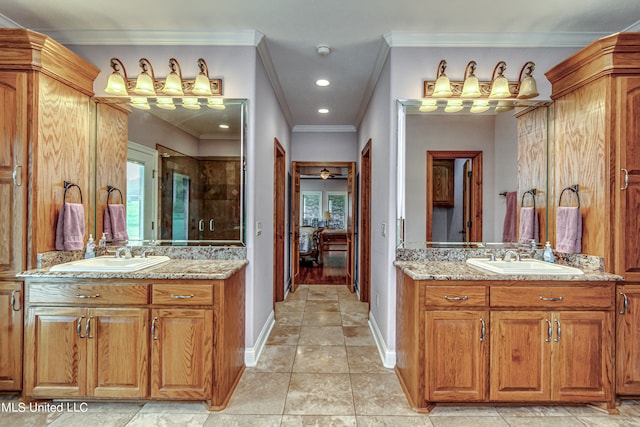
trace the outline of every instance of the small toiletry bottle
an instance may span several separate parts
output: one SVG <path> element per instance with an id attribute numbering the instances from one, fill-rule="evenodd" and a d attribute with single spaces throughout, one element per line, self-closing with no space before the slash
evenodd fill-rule
<path id="1" fill-rule="evenodd" d="M 553 263 L 554 261 L 554 256 L 553 251 L 551 247 L 550 242 L 547 241 L 544 248 L 543 257 L 543 261 Z"/>
<path id="2" fill-rule="evenodd" d="M 85 256 L 83 257 L 87 258 L 91 258 L 95 257 L 95 243 L 93 238 L 91 234 L 90 235 L 90 236 L 86 246 Z"/>
<path id="3" fill-rule="evenodd" d="M 531 248 L 532 252 L 536 253 L 535 252 L 537 249 L 537 244 L 534 238 L 533 240 L 532 238 L 531 243 Z"/>
<path id="4" fill-rule="evenodd" d="M 100 247 L 106 246 L 106 235 L 103 231 L 101 238 L 99 239 L 98 246 L 102 246 Z"/>

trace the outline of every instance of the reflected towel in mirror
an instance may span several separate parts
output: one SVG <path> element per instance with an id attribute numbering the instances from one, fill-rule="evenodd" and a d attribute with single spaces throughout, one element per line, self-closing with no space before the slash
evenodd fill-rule
<path id="1" fill-rule="evenodd" d="M 517 191 L 507 192 L 505 196 L 506 198 L 506 209 L 503 230 L 502 242 L 514 242 L 516 238 L 517 208 Z"/>
<path id="2" fill-rule="evenodd" d="M 106 236 L 107 240 L 116 241 L 124 241 L 128 240 L 128 236 L 126 226 L 126 219 L 125 206 L 121 204 L 109 204 L 105 209 L 103 223 L 103 230 Z"/>
<path id="3" fill-rule="evenodd" d="M 532 240 L 539 241 L 539 222 L 537 210 L 533 207 L 521 207 L 520 210 L 519 243 L 530 243 Z"/>

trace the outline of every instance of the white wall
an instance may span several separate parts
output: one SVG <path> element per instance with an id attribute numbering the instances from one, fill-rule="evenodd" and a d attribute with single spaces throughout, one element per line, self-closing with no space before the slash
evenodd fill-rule
<path id="1" fill-rule="evenodd" d="M 506 209 L 506 198 L 499 195 L 499 193 L 517 190 L 518 185 L 517 174 L 517 158 L 518 154 L 517 139 L 517 120 L 514 120 L 511 114 L 500 114 L 496 116 L 495 131 L 495 162 L 494 175 L 495 189 L 490 196 L 490 202 L 494 208 L 494 234 L 493 238 L 487 238 L 487 241 L 500 242 L 502 239 Z"/>
<path id="2" fill-rule="evenodd" d="M 357 136 L 356 132 L 299 132 L 297 131 L 292 133 L 292 148 L 291 161 L 337 162 L 348 162 L 357 161 L 358 157 L 357 140 Z"/>

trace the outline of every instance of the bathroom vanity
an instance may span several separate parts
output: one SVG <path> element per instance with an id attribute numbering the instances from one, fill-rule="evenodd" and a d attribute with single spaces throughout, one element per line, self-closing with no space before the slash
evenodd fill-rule
<path id="1" fill-rule="evenodd" d="M 21 273 L 25 280 L 24 367 L 23 397 L 28 400 L 42 399 L 175 400 L 202 400 L 211 411 L 225 408 L 244 370 L 245 322 L 245 260 L 171 260 L 165 263 L 132 273 L 96 272 L 52 272 L 48 268 Z"/>
<path id="2" fill-rule="evenodd" d="M 584 403 L 593 404 L 610 413 L 615 413 L 614 349 L 615 345 L 615 287 L 619 276 L 598 272 L 561 276 L 521 275 L 503 275 L 488 273 L 470 266 L 463 261 L 430 261 L 418 262 L 396 261 L 397 273 L 396 302 L 396 339 L 397 359 L 396 372 L 412 408 L 420 412 L 428 412 L 438 403 L 481 402 L 531 404 L 567 404 Z"/>

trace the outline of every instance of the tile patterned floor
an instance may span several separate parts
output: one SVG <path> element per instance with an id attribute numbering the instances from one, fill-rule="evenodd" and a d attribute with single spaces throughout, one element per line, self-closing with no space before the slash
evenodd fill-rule
<path id="1" fill-rule="evenodd" d="M 406 426 L 463 427 L 612 426 L 640 426 L 640 401 L 624 401 L 617 416 L 609 416 L 584 406 L 552 407 L 437 406 L 429 415 L 418 414 L 410 410 L 394 372 L 383 367 L 368 326 L 367 308 L 342 286 L 302 285 L 295 294 L 289 294 L 286 301 L 277 305 L 276 323 L 256 368 L 247 368 L 227 408 L 220 413 L 210 413 L 199 403 L 154 402 L 150 403 L 88 403 L 88 413 L 45 413 L 27 414 L 0 412 L 0 426 L 62 426 L 66 427 L 109 426 L 284 426 Z M 0 397 L 0 402 L 11 402 L 12 398 Z"/>

